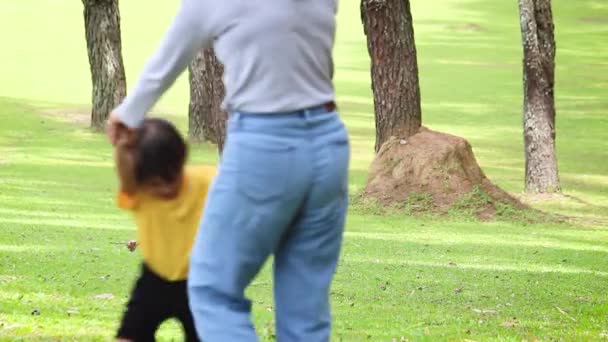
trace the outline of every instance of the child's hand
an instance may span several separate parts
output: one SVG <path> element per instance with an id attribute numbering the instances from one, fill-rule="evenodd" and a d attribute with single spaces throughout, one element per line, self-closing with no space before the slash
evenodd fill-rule
<path id="1" fill-rule="evenodd" d="M 131 240 L 127 242 L 126 247 L 132 252 L 136 249 L 137 245 L 137 244 L 136 240 Z"/>

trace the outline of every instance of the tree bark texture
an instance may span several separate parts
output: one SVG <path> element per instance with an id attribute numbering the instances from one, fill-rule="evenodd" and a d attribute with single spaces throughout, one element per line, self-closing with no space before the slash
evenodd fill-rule
<path id="1" fill-rule="evenodd" d="M 520 20 L 524 55 L 523 66 L 524 102 L 523 132 L 525 149 L 525 192 L 541 193 L 554 192 L 561 192 L 555 147 L 556 130 L 555 125 L 554 82 L 556 45 L 554 35 L 554 26 L 550 0 L 519 0 Z"/>
<path id="2" fill-rule="evenodd" d="M 210 101 L 204 96 L 207 92 L 205 81 L 205 72 L 204 53 L 202 49 L 195 57 L 189 66 L 190 101 L 189 102 L 189 124 L 188 135 L 191 140 L 198 141 L 212 140 L 213 136 L 211 127 L 205 127 L 206 120 L 210 115 Z"/>
<path id="3" fill-rule="evenodd" d="M 189 67 L 190 81 L 189 127 L 189 135 L 191 139 L 201 141 L 209 141 L 217 144 L 219 152 L 221 153 L 225 139 L 227 114 L 220 108 L 225 95 L 224 85 L 222 80 L 223 74 L 223 67 L 216 57 L 212 48 L 208 48 L 199 52 Z"/>
<path id="4" fill-rule="evenodd" d="M 121 49 L 121 39 L 120 16 L 118 0 L 82 0 L 84 7 L 84 15 L 86 39 L 92 82 L 92 97 L 91 126 L 95 129 L 102 129 L 110 111 L 120 103 L 126 94 L 126 80 Z"/>
<path id="5" fill-rule="evenodd" d="M 368 51 L 371 59 L 371 76 L 374 99 L 376 130 L 376 138 L 375 151 L 378 152 L 382 144 L 392 136 L 401 139 L 406 139 L 419 131 L 421 124 L 421 112 L 417 57 L 414 34 L 413 24 L 409 0 L 361 0 L 361 16 L 367 40 Z"/>

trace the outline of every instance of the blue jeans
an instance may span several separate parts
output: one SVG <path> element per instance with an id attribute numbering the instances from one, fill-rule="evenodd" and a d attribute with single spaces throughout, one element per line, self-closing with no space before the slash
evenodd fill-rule
<path id="1" fill-rule="evenodd" d="M 199 337 L 205 342 L 246 342 L 258 340 L 250 317 L 251 303 L 244 295 L 245 290 L 270 255 L 274 255 L 274 288 L 277 341 L 329 341 L 331 320 L 329 301 L 329 289 L 339 256 L 347 207 L 348 166 L 350 154 L 347 133 L 337 113 L 329 113 L 319 108 L 314 110 L 280 114 L 233 114 L 228 123 L 227 140 L 217 177 L 209 193 L 200 229 L 193 248 L 188 282 L 190 303 Z"/>

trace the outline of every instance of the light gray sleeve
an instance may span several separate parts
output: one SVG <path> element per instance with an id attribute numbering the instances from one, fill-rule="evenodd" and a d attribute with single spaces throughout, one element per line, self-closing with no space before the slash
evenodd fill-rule
<path id="1" fill-rule="evenodd" d="M 212 9 L 207 6 L 208 1 L 196 0 L 182 0 L 181 7 L 156 51 L 145 66 L 135 86 L 124 100 L 114 111 L 120 120 L 131 129 L 139 126 L 147 113 L 154 105 L 162 95 L 175 81 L 202 47 L 209 44 L 212 38 L 212 30 L 209 15 Z"/>

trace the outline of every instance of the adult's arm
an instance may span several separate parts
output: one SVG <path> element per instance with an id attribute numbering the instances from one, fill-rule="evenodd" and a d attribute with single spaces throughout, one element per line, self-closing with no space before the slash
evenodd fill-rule
<path id="1" fill-rule="evenodd" d="M 158 100 L 163 93 L 172 85 L 202 47 L 210 43 L 212 36 L 212 29 L 210 19 L 214 5 L 206 0 L 182 0 L 179 11 L 161 42 L 159 47 L 145 66 L 135 86 L 125 99 L 113 112 L 113 116 L 129 128 L 135 128 L 139 126 L 147 113 Z"/>

